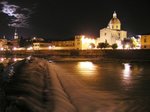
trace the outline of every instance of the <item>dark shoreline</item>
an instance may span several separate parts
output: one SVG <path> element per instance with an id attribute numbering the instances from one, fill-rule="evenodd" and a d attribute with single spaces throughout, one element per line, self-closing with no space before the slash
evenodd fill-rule
<path id="1" fill-rule="evenodd" d="M 102 49 L 103 50 L 99 49 L 100 50 L 47 50 L 29 51 L 15 51 L 9 52 L 9 53 L 5 51 L 6 52 L 0 52 L 1 57 L 26 57 L 31 55 L 32 56 L 42 58 L 55 60 L 59 60 L 63 59 L 67 61 L 68 59 L 73 60 L 103 60 L 107 59 L 118 60 L 137 61 L 150 61 L 150 49 L 138 49 L 120 50 Z"/>

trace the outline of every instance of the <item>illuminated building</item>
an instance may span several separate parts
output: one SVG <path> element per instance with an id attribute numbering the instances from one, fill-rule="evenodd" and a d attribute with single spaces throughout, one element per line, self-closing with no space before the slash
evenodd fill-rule
<path id="1" fill-rule="evenodd" d="M 4 50 L 7 49 L 7 39 L 3 38 L 4 39 L 0 39 L 0 50 Z"/>
<path id="2" fill-rule="evenodd" d="M 82 49 L 80 50 L 86 49 L 90 49 L 94 47 L 96 43 L 96 40 L 92 38 L 84 36 L 85 35 L 77 35 L 79 36 L 75 36 L 75 49 Z M 93 46 L 92 47 L 92 45 L 93 45 Z"/>
<path id="3" fill-rule="evenodd" d="M 50 48 L 48 47 L 52 45 L 50 43 L 38 42 L 34 42 L 32 46 L 33 50 L 48 50 Z M 29 48 L 30 48 L 30 47 L 29 46 Z"/>
<path id="4" fill-rule="evenodd" d="M 19 39 L 18 32 L 17 34 L 17 29 L 15 29 L 14 38 L 15 39 Z"/>
<path id="5" fill-rule="evenodd" d="M 150 35 L 141 35 L 141 48 L 144 49 L 150 49 Z"/>
<path id="6" fill-rule="evenodd" d="M 95 48 L 96 40 L 90 37 L 89 37 L 82 35 L 76 35 L 74 40 L 69 40 L 71 41 L 67 40 L 69 41 L 52 41 L 51 43 L 53 47 L 53 49 L 77 49 L 81 50 Z"/>
<path id="7" fill-rule="evenodd" d="M 125 39 L 123 38 L 127 38 L 127 31 L 125 31 L 121 30 L 121 23 L 119 19 L 118 20 L 117 15 L 115 11 L 113 14 L 113 18 L 111 19 L 107 27 L 108 28 L 104 28 L 100 30 L 100 36 L 101 37 L 97 38 L 97 44 L 100 43 L 106 43 L 106 42 L 110 45 L 115 44 L 115 43 L 119 46 L 121 45 L 121 41 Z"/>
<path id="8" fill-rule="evenodd" d="M 16 28 L 15 31 L 14 36 L 12 40 L 8 40 L 8 47 L 9 49 L 18 48 L 20 47 L 19 42 L 19 38 Z"/>
<path id="9" fill-rule="evenodd" d="M 51 43 L 54 49 L 74 49 L 75 43 L 74 45 L 74 40 L 70 40 L 66 41 L 52 41 Z"/>

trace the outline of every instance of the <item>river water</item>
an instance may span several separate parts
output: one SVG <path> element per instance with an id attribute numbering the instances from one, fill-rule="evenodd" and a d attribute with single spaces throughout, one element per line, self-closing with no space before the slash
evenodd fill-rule
<path id="1" fill-rule="evenodd" d="M 101 93 L 106 93 L 104 96 L 105 102 L 99 107 L 104 108 L 99 111 L 92 111 L 95 112 L 146 112 L 150 112 L 150 106 L 149 108 L 150 102 L 150 67 L 148 62 L 128 63 L 121 62 L 107 61 L 73 61 L 71 62 L 67 61 L 61 62 L 63 61 L 59 62 L 54 63 L 66 72 L 68 76 L 71 75 L 76 79 L 81 82 L 84 83 L 89 90 L 98 92 L 100 94 L 96 96 L 98 97 L 93 96 L 91 97 L 99 99 L 99 96 L 103 97 Z M 110 98 L 113 97 L 110 95 L 115 95 L 115 98 Z M 93 102 L 87 101 L 87 102 L 88 104 Z M 99 101 L 95 100 L 96 101 L 100 104 Z M 111 109 L 114 107 L 116 109 Z M 113 103 L 112 105 L 110 104 Z"/>
<path id="2" fill-rule="evenodd" d="M 137 62 L 131 63 L 116 61 L 99 61 L 101 60 L 93 61 L 70 61 L 66 60 L 68 61 L 56 61 L 52 62 L 60 79 L 65 91 L 69 96 L 69 97 L 72 101 L 76 108 L 77 107 L 79 112 L 150 112 L 150 64 L 147 62 Z M 4 59 L 0 59 L 1 62 Z"/>

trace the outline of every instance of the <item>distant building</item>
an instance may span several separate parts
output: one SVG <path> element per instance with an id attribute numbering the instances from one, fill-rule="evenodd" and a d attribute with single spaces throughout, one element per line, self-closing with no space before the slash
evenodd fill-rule
<path id="1" fill-rule="evenodd" d="M 18 35 L 17 30 L 15 28 L 14 36 L 12 40 L 8 40 L 8 43 L 7 44 L 9 49 L 18 48 L 20 47 L 19 40 L 20 42 L 20 39 Z"/>
<path id="2" fill-rule="evenodd" d="M 150 35 L 141 35 L 141 49 L 150 49 Z"/>
<path id="3" fill-rule="evenodd" d="M 74 49 L 75 47 L 74 40 L 68 40 L 66 41 L 53 41 L 51 42 L 53 49 Z"/>
<path id="4" fill-rule="evenodd" d="M 18 32 L 17 34 L 17 29 L 15 29 L 14 38 L 15 40 L 19 39 Z"/>
<path id="5" fill-rule="evenodd" d="M 78 50 L 90 49 L 94 47 L 95 49 L 96 40 L 93 38 L 87 36 L 81 35 L 76 35 L 74 40 L 62 41 L 53 41 L 51 42 L 53 49 L 80 49 Z"/>
<path id="6" fill-rule="evenodd" d="M 96 43 L 96 40 L 93 38 L 82 35 L 75 36 L 75 49 L 85 50 L 84 49 L 90 49 L 94 47 L 95 48 L 94 46 L 95 46 Z M 94 46 L 93 46 L 94 45 Z"/>
<path id="7" fill-rule="evenodd" d="M 113 14 L 113 18 L 111 19 L 107 27 L 108 28 L 104 28 L 100 30 L 100 36 L 101 37 L 97 38 L 97 44 L 100 43 L 106 43 L 106 42 L 110 45 L 115 44 L 115 43 L 119 45 L 117 46 L 121 45 L 121 41 L 125 39 L 123 38 L 127 38 L 127 31 L 121 30 L 121 23 L 119 19 L 118 20 L 117 15 L 115 11 Z"/>
<path id="8" fill-rule="evenodd" d="M 39 42 L 34 42 L 32 46 L 33 48 L 33 50 L 46 50 L 51 49 L 51 43 Z"/>
<path id="9" fill-rule="evenodd" d="M 42 38 L 34 37 L 30 39 L 32 40 L 30 41 L 35 42 L 43 42 L 45 40 Z"/>
<path id="10" fill-rule="evenodd" d="M 0 50 L 6 50 L 8 48 L 7 43 L 7 39 L 3 38 L 4 39 L 0 39 Z"/>

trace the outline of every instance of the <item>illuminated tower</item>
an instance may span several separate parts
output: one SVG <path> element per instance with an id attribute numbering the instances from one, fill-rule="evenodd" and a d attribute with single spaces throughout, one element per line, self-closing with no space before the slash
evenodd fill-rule
<path id="1" fill-rule="evenodd" d="M 121 30 L 121 23 L 119 19 L 117 18 L 117 14 L 114 10 L 113 17 L 110 21 L 108 25 L 108 29 L 109 28 L 113 30 Z"/>
<path id="2" fill-rule="evenodd" d="M 18 32 L 17 34 L 17 29 L 15 29 L 14 38 L 15 39 L 19 39 Z"/>

